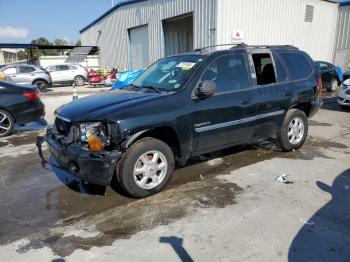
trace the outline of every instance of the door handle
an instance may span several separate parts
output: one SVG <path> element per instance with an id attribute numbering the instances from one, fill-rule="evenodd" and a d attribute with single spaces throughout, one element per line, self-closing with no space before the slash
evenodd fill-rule
<path id="1" fill-rule="evenodd" d="M 245 98 L 247 99 L 242 99 L 241 102 L 242 105 L 245 105 L 249 104 L 249 99 Z"/>

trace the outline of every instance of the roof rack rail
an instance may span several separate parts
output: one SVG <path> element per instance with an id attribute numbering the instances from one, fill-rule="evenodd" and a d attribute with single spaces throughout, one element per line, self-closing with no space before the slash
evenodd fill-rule
<path id="1" fill-rule="evenodd" d="M 235 44 L 231 43 L 233 44 L 221 44 L 209 46 L 198 48 L 193 51 L 196 52 L 200 52 L 210 48 L 216 47 L 227 46 L 242 47 L 246 47 L 247 45 L 243 43 L 233 43 Z"/>
<path id="2" fill-rule="evenodd" d="M 246 45 L 246 47 L 253 48 L 286 48 L 300 50 L 296 47 L 291 45 Z M 232 50 L 234 48 L 238 48 L 235 46 L 233 48 L 232 46 Z"/>

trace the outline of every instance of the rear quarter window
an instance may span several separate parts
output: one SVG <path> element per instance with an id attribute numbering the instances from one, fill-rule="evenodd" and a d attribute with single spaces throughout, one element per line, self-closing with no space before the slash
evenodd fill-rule
<path id="1" fill-rule="evenodd" d="M 292 80 L 298 80 L 303 79 L 307 77 L 312 73 L 312 69 L 310 65 L 304 56 L 300 54 L 296 53 L 280 53 L 281 56 L 287 66 L 291 76 Z"/>

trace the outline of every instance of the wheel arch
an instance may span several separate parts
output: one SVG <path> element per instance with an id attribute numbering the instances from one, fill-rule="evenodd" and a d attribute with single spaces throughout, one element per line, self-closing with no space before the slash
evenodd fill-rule
<path id="1" fill-rule="evenodd" d="M 307 117 L 309 117 L 311 110 L 312 107 L 311 102 L 301 102 L 299 103 L 298 103 L 289 108 L 289 110 L 292 109 L 298 109 L 302 111 L 306 114 Z"/>
<path id="2" fill-rule="evenodd" d="M 157 127 L 150 129 L 140 131 L 134 134 L 127 138 L 123 144 L 124 144 L 124 150 L 125 149 L 129 148 L 132 144 L 141 139 L 146 137 L 150 137 L 161 140 L 162 141 L 168 145 L 172 150 L 174 154 L 176 162 L 180 161 L 182 156 L 182 152 L 178 135 L 174 128 L 167 126 L 159 126 L 161 127 Z"/>
<path id="3" fill-rule="evenodd" d="M 43 81 L 47 84 L 49 84 L 47 80 L 43 78 L 38 78 L 34 80 L 33 79 L 32 84 L 36 84 L 34 83 L 38 81 Z"/>
<path id="4" fill-rule="evenodd" d="M 13 113 L 7 109 L 3 107 L 0 106 L 0 110 L 2 110 L 8 112 L 12 117 L 14 121 L 14 123 L 16 123 L 16 119 Z"/>

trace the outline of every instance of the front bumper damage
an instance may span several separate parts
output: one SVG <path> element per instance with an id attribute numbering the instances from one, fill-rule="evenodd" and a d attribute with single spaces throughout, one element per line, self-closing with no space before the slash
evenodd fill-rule
<path id="1" fill-rule="evenodd" d="M 42 152 L 42 144 L 46 141 L 48 145 L 51 155 L 56 161 L 61 168 L 83 181 L 98 185 L 105 186 L 110 185 L 113 175 L 115 171 L 116 165 L 119 160 L 122 153 L 116 150 L 112 151 L 93 152 L 83 148 L 80 144 L 72 143 L 67 145 L 63 143 L 55 135 L 52 131 L 52 129 L 48 129 L 46 135 L 37 137 L 36 143 L 40 157 L 45 161 L 51 163 L 44 159 Z"/>

